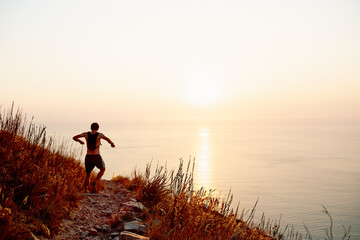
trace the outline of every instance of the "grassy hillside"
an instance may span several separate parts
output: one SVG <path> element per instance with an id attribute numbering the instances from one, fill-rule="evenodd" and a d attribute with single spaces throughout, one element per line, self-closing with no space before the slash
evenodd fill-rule
<path id="1" fill-rule="evenodd" d="M 46 137 L 46 132 L 45 127 L 39 126 L 35 126 L 32 122 L 26 123 L 26 117 L 22 115 L 21 111 L 14 111 L 13 106 L 10 110 L 0 113 L 0 239 L 26 239 L 30 238 L 32 233 L 38 236 L 50 237 L 54 235 L 59 228 L 59 224 L 62 218 L 66 216 L 71 209 L 76 203 L 77 198 L 76 194 L 82 187 L 84 180 L 83 168 L 80 162 L 74 158 L 74 153 L 68 147 L 63 144 L 56 144 L 52 138 Z"/>
<path id="2" fill-rule="evenodd" d="M 52 238 L 59 229 L 60 221 L 65 218 L 78 201 L 77 192 L 82 190 L 84 179 L 84 169 L 80 162 L 74 158 L 75 154 L 70 147 L 63 144 L 56 144 L 53 139 L 47 137 L 45 127 L 34 125 L 31 120 L 28 124 L 26 118 L 19 110 L 15 112 L 13 108 L 0 114 L 0 239 L 31 239 L 32 234 L 48 238 Z M 157 167 L 154 175 L 150 178 L 150 164 L 147 168 L 146 173 L 142 175 L 136 174 L 133 179 L 118 176 L 114 180 L 130 189 L 137 198 L 147 206 L 142 217 L 149 227 L 147 235 L 152 239 L 272 239 L 265 230 L 256 227 L 250 228 L 246 222 L 237 218 L 238 212 L 232 212 L 229 208 L 231 201 L 230 197 L 224 202 L 211 197 L 202 190 L 195 192 L 193 188 L 193 176 L 189 165 L 184 174 L 182 161 L 177 173 L 173 171 L 168 173 L 164 168 Z"/>
<path id="3" fill-rule="evenodd" d="M 189 161 L 185 170 L 182 159 L 177 171 L 169 171 L 164 167 L 157 166 L 154 173 L 150 174 L 152 165 L 148 163 L 145 173 L 138 174 L 136 171 L 132 178 L 120 176 L 115 177 L 113 181 L 118 182 L 133 192 L 136 199 L 141 202 L 147 207 L 143 214 L 143 221 L 148 225 L 147 234 L 151 239 L 162 240 L 174 239 L 178 240 L 187 239 L 199 239 L 216 240 L 220 239 L 255 240 L 261 239 L 266 240 L 276 239 L 270 236 L 282 237 L 283 233 L 279 233 L 279 228 L 276 224 L 267 226 L 266 231 L 264 226 L 252 223 L 253 211 L 244 220 L 244 212 L 239 213 L 238 209 L 234 211 L 230 208 L 232 200 L 231 192 L 224 200 L 215 197 L 201 189 L 197 191 L 193 189 L 193 173 L 195 162 Z"/>

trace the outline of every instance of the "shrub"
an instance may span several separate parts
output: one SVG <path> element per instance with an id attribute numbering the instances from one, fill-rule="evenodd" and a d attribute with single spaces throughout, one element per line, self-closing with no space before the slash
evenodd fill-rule
<path id="1" fill-rule="evenodd" d="M 53 139 L 46 137 L 46 128 L 43 126 L 36 126 L 32 120 L 28 125 L 26 122 L 26 116 L 23 116 L 20 110 L 14 111 L 14 105 L 11 109 L 0 114 L 0 192 L 1 196 L 0 207 L 0 239 L 11 239 L 13 235 L 26 239 L 31 237 L 31 233 L 48 237 L 52 236 L 59 228 L 59 224 L 62 218 L 66 216 L 70 209 L 75 206 L 78 199 L 77 192 L 82 188 L 82 184 L 84 180 L 83 168 L 80 162 L 74 158 L 76 154 L 64 143 L 57 145 Z"/>
<path id="2" fill-rule="evenodd" d="M 230 208 L 232 197 L 231 192 L 223 202 L 218 199 L 211 196 L 211 192 L 208 193 L 202 189 L 194 192 L 193 181 L 193 176 L 195 161 L 189 161 L 185 172 L 183 169 L 184 165 L 181 159 L 177 172 L 173 171 L 168 172 L 166 167 L 162 167 L 156 166 L 155 173 L 151 176 L 150 172 L 151 168 L 151 164 L 147 165 L 145 173 L 143 175 L 136 173 L 133 179 L 118 177 L 113 179 L 119 183 L 123 182 L 126 187 L 130 186 L 137 195 L 139 201 L 143 202 L 147 208 L 143 213 L 144 222 L 148 225 L 147 235 L 152 239 L 175 239 L 179 240 L 184 239 L 274 239 L 268 236 L 264 230 L 257 228 L 250 228 L 247 223 L 237 218 L 237 211 L 233 212 Z"/>

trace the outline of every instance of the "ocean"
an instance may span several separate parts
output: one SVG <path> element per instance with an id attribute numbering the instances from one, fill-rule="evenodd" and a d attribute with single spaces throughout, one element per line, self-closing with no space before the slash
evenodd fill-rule
<path id="1" fill-rule="evenodd" d="M 196 189 L 203 187 L 207 190 L 216 190 L 214 196 L 224 197 L 231 190 L 234 208 L 240 203 L 240 209 L 251 210 L 258 198 L 256 210 L 255 222 L 260 220 L 263 213 L 267 219 L 276 220 L 281 219 L 281 226 L 291 225 L 301 233 L 305 233 L 305 224 L 314 239 L 324 238 L 325 234 L 324 230 L 330 226 L 330 218 L 322 211 L 324 205 L 334 220 L 334 238 L 341 238 L 344 232 L 343 227 L 351 227 L 351 239 L 360 239 L 360 126 L 352 124 L 273 124 L 235 123 L 213 124 L 137 123 L 107 124 L 100 125 L 100 131 L 115 142 L 117 148 L 111 148 L 106 141 L 102 142 L 101 153 L 106 164 L 105 180 L 120 174 L 130 176 L 135 170 L 144 172 L 147 163 L 152 162 L 153 170 L 157 164 L 165 166 L 169 169 L 177 169 L 181 158 L 185 164 L 190 160 L 195 160 L 195 173 L 194 178 Z M 88 126 L 53 125 L 48 128 L 48 134 L 53 132 L 71 142 L 71 137 L 87 130 Z M 74 148 L 83 149 L 79 159 L 83 160 L 86 147 L 74 144 Z"/>

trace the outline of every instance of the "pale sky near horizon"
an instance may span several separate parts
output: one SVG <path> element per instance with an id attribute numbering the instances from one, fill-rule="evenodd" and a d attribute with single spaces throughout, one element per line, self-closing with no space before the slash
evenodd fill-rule
<path id="1" fill-rule="evenodd" d="M 227 120 L 246 118 L 253 119 L 299 119 L 360 120 L 360 1 L 309 1 L 264 1 L 257 0 L 239 1 L 58 1 L 0 1 L 0 77 L 1 85 L 0 104 L 7 108 L 13 101 L 27 113 L 33 115 L 43 123 L 52 122 L 92 121 L 95 117 L 99 121 L 116 121 L 216 119 Z"/>

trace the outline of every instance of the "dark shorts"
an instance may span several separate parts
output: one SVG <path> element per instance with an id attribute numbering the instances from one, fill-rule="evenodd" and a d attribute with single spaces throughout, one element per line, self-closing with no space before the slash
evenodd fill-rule
<path id="1" fill-rule="evenodd" d="M 101 155 L 89 155 L 87 154 L 85 158 L 85 168 L 87 173 L 89 173 L 93 170 L 95 166 L 99 169 L 101 170 L 105 169 L 105 165 L 103 160 L 102 159 Z"/>

